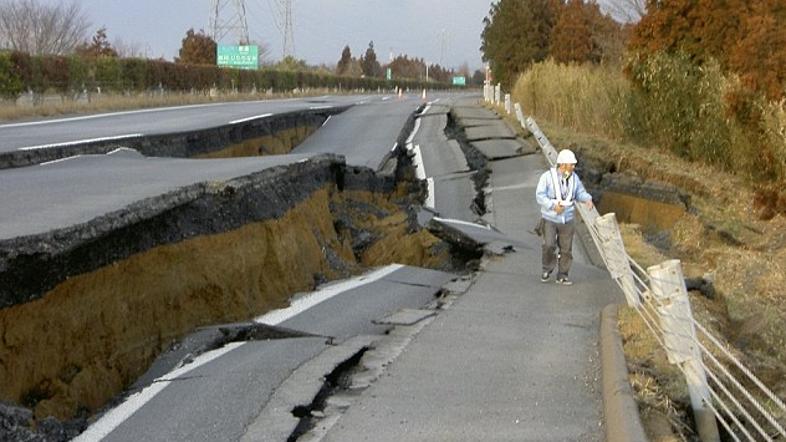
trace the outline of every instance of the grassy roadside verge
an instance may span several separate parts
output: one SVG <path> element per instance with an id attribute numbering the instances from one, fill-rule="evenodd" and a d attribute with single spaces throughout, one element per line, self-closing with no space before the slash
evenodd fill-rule
<path id="1" fill-rule="evenodd" d="M 695 317 L 716 336 L 721 338 L 780 398 L 786 396 L 786 333 L 782 324 L 786 319 L 783 287 L 786 279 L 786 217 L 779 215 L 768 221 L 761 220 L 754 207 L 755 192 L 752 186 L 740 177 L 679 158 L 673 154 L 608 140 L 600 136 L 583 133 L 557 125 L 538 121 L 556 148 L 570 147 L 586 160 L 602 163 L 612 161 L 617 173 L 629 174 L 644 180 L 671 184 L 690 195 L 691 207 L 668 232 L 659 232 L 657 244 L 650 241 L 651 236 L 638 225 L 622 224 L 624 242 L 629 254 L 645 268 L 671 258 L 681 259 L 687 277 L 706 277 L 714 280 L 715 296 L 710 298 L 696 291 L 689 293 Z M 687 390 L 681 372 L 667 362 L 665 354 L 634 310 L 622 309 L 620 323 L 632 386 L 636 392 L 642 416 L 652 441 L 692 440 Z"/>

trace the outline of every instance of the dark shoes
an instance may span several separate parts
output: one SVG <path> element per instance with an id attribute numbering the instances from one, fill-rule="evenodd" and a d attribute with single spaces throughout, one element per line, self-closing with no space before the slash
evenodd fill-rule
<path id="1" fill-rule="evenodd" d="M 541 276 L 541 282 L 548 282 L 550 278 L 550 272 L 543 272 Z"/>
<path id="2" fill-rule="evenodd" d="M 556 280 L 556 282 L 557 284 L 569 286 L 573 284 L 573 282 L 566 276 L 559 276 Z"/>

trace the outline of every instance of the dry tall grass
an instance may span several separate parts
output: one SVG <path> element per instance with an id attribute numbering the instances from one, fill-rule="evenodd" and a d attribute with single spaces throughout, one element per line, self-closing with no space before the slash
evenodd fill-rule
<path id="1" fill-rule="evenodd" d="M 630 93 L 630 86 L 627 80 L 623 77 L 619 67 L 582 65 L 562 65 L 551 60 L 535 65 L 518 79 L 512 93 L 513 99 L 522 105 L 525 113 L 561 126 L 622 141 L 624 134 L 624 119 L 622 113 L 625 108 L 625 102 Z"/>
<path id="2" fill-rule="evenodd" d="M 681 55 L 659 54 L 637 65 L 633 75 L 644 84 L 643 90 L 633 88 L 619 66 L 565 65 L 549 61 L 535 64 L 517 80 L 512 93 L 514 101 L 521 103 L 526 114 L 563 127 L 621 142 L 632 142 L 647 147 L 669 150 L 685 158 L 719 167 L 758 183 L 778 182 L 786 184 L 786 102 L 767 103 L 760 99 L 752 104 L 755 108 L 752 113 L 761 117 L 745 125 L 733 117 L 727 97 L 743 90 L 739 79 L 723 73 L 717 63 L 709 62 L 700 68 Z"/>

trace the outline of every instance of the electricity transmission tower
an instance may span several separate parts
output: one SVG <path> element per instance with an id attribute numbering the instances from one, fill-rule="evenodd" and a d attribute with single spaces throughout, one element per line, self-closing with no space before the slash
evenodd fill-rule
<path id="1" fill-rule="evenodd" d="M 275 4 L 274 15 L 275 23 L 282 35 L 283 57 L 294 56 L 294 31 L 293 14 L 292 12 L 294 0 L 269 0 L 272 9 Z"/>
<path id="2" fill-rule="evenodd" d="M 245 0 L 211 0 L 210 23 L 210 33 L 212 38 L 218 43 L 225 37 L 230 34 L 237 35 L 238 44 L 244 45 L 249 44 L 250 40 L 246 15 L 246 9 Z"/>
<path id="3" fill-rule="evenodd" d="M 447 50 L 450 37 L 448 31 L 444 28 L 439 31 L 438 37 L 440 44 L 440 53 L 439 64 L 444 67 L 444 62 L 445 54 Z"/>

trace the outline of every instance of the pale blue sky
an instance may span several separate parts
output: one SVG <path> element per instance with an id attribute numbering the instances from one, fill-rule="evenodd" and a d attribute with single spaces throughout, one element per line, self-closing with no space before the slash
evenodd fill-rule
<path id="1" fill-rule="evenodd" d="M 374 41 L 378 59 L 387 61 L 390 52 L 407 54 L 449 67 L 457 67 L 466 61 L 473 70 L 481 67 L 480 40 L 483 19 L 488 12 L 492 0 L 294 0 L 294 29 L 295 55 L 311 64 L 334 64 L 339 59 L 343 47 L 349 44 L 355 57 L 364 52 L 370 40 Z M 149 57 L 161 56 L 170 60 L 176 55 L 187 29 L 191 28 L 208 30 L 210 0 L 74 0 L 80 5 L 92 24 L 90 34 L 102 26 L 106 26 L 110 42 L 120 39 L 127 44 L 134 45 Z M 246 0 L 249 28 L 252 39 L 269 43 L 271 59 L 280 59 L 282 52 L 281 36 L 272 19 L 271 0 Z M 50 3 L 58 3 L 62 0 L 40 0 Z M 442 35 L 446 35 L 444 51 Z"/>

